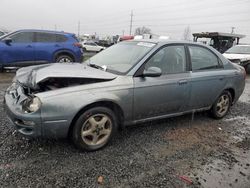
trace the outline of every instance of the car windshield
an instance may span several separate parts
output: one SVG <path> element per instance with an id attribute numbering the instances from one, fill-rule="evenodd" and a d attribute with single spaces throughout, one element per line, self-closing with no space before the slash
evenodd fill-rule
<path id="1" fill-rule="evenodd" d="M 0 36 L 0 40 L 1 40 L 12 35 L 12 34 L 16 33 L 16 31 L 14 32 L 8 33 L 2 36 Z"/>
<path id="2" fill-rule="evenodd" d="M 225 53 L 229 53 L 240 54 L 250 54 L 250 46 L 233 46 L 233 47 L 226 51 Z"/>
<path id="3" fill-rule="evenodd" d="M 122 42 L 108 48 L 102 52 L 94 56 L 88 60 L 87 61 L 89 64 L 96 65 L 96 67 L 105 67 L 105 70 L 112 72 L 112 73 L 123 74 L 127 73 L 130 69 L 148 53 L 155 45 L 155 43 L 132 41 L 128 42 Z"/>
<path id="4" fill-rule="evenodd" d="M 5 34 L 0 36 L 0 40 L 6 37 L 8 34 Z"/>

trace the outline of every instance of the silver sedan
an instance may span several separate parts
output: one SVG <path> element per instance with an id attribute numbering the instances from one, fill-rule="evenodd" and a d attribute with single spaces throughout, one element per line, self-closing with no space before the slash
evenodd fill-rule
<path id="1" fill-rule="evenodd" d="M 94 56 L 82 64 L 73 63 L 51 64 L 27 67 L 18 70 L 12 84 L 7 90 L 5 97 L 6 112 L 17 131 L 27 136 L 53 138 L 70 137 L 78 148 L 85 150 L 96 150 L 105 146 L 116 133 L 118 128 L 147 121 L 176 116 L 188 113 L 205 110 L 209 111 L 214 118 L 219 119 L 224 117 L 228 112 L 230 108 L 238 99 L 244 90 L 246 74 L 244 68 L 231 63 L 218 52 L 210 47 L 195 43 L 173 41 L 136 40 L 119 43 Z"/>

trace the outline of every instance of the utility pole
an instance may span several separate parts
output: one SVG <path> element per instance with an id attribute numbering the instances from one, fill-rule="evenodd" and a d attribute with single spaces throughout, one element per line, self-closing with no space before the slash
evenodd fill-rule
<path id="1" fill-rule="evenodd" d="M 55 23 L 55 31 L 57 31 L 57 25 Z"/>
<path id="2" fill-rule="evenodd" d="M 125 32 L 126 31 L 122 30 L 122 36 L 124 36 Z"/>
<path id="3" fill-rule="evenodd" d="M 132 33 L 131 34 L 132 30 L 133 16 L 133 11 L 132 9 L 130 16 L 131 20 L 130 18 L 130 36 Z"/>
<path id="4" fill-rule="evenodd" d="M 231 27 L 231 32 L 233 35 L 235 27 Z"/>
<path id="5" fill-rule="evenodd" d="M 78 21 L 78 39 L 80 36 L 80 21 Z"/>

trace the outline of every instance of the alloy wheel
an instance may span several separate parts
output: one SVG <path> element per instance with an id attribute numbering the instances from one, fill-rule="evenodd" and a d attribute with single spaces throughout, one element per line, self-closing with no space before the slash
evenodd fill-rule
<path id="1" fill-rule="evenodd" d="M 112 130 L 112 122 L 110 118 L 105 114 L 96 114 L 91 116 L 84 122 L 84 123 L 81 130 L 81 137 L 84 142 L 88 145 L 89 145 L 93 146 L 102 144 L 105 142 L 106 142 L 110 135 Z"/>
<path id="2" fill-rule="evenodd" d="M 62 63 L 67 63 L 72 62 L 71 59 L 67 58 L 68 57 L 64 57 L 62 58 L 57 62 Z"/>
<path id="3" fill-rule="evenodd" d="M 221 96 L 218 101 L 216 107 L 216 111 L 218 115 L 222 117 L 223 116 L 226 114 L 229 108 L 230 103 L 230 99 L 228 95 L 225 94 Z"/>

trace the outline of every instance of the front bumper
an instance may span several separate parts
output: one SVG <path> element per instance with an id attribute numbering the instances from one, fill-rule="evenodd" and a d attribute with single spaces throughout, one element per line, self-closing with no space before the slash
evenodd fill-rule
<path id="1" fill-rule="evenodd" d="M 62 117 L 54 117 L 49 114 L 44 112 L 42 117 L 41 109 L 36 112 L 32 113 L 25 113 L 22 109 L 22 102 L 29 97 L 25 94 L 23 89 L 21 86 L 17 86 L 14 90 L 12 86 L 5 92 L 4 103 L 4 108 L 7 115 L 11 123 L 18 132 L 28 137 L 34 137 L 51 138 L 55 139 L 56 138 L 67 138 L 70 125 L 69 120 L 65 119 L 63 114 Z"/>
<path id="2" fill-rule="evenodd" d="M 16 130 L 22 134 L 29 137 L 38 137 L 42 136 L 41 122 L 41 118 L 40 111 L 38 111 L 34 113 L 24 113 L 22 110 L 22 103 L 27 97 L 24 93 L 22 88 L 23 87 L 19 86 L 14 89 L 10 87 L 6 92 L 5 94 L 4 101 L 4 108 L 7 115 L 10 121 Z"/>

